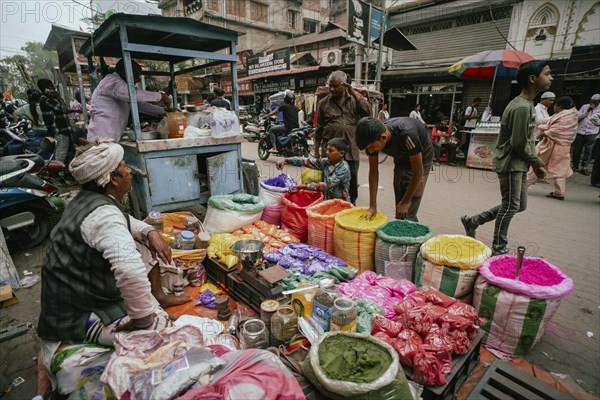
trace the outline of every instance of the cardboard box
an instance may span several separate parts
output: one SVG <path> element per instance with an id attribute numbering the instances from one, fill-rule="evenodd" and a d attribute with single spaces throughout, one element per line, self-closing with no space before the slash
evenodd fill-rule
<path id="1" fill-rule="evenodd" d="M 18 300 L 12 289 L 10 285 L 4 285 L 0 287 L 0 297 L 1 307 L 7 307 L 15 304 L 18 303 Z"/>

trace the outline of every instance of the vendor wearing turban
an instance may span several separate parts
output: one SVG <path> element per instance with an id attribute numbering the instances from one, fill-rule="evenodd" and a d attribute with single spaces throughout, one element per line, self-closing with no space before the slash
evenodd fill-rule
<path id="1" fill-rule="evenodd" d="M 44 364 L 48 366 L 53 354 L 63 342 L 92 343 L 112 346 L 115 332 L 124 330 L 159 329 L 171 325 L 169 318 L 159 305 L 167 306 L 189 300 L 189 297 L 178 298 L 165 296 L 160 285 L 160 276 L 154 257 L 167 264 L 171 262 L 171 250 L 153 227 L 124 213 L 121 202 L 132 186 L 131 170 L 123 160 L 124 151 L 120 145 L 112 143 L 101 143 L 93 146 L 75 158 L 70 165 L 71 174 L 82 186 L 82 190 L 67 207 L 59 223 L 52 233 L 42 275 L 41 312 L 37 332 L 42 341 L 42 355 Z M 136 247 L 136 241 L 144 243 L 148 247 L 140 246 Z"/>

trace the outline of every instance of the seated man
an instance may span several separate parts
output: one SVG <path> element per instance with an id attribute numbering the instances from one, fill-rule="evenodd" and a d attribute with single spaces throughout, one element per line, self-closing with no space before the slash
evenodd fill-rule
<path id="1" fill-rule="evenodd" d="M 42 341 L 42 361 L 48 372 L 53 356 L 61 346 L 77 343 L 91 343 L 113 346 L 115 332 L 146 329 L 161 329 L 171 325 L 170 317 L 159 307 L 159 302 L 165 307 L 192 300 L 188 297 L 184 298 L 167 297 L 162 290 L 157 262 L 153 260 L 154 268 L 147 262 L 156 256 L 164 263 L 171 263 L 171 249 L 153 227 L 124 213 L 120 203 L 133 184 L 131 171 L 123 160 L 124 150 L 119 144 L 102 143 L 93 146 L 75 158 L 70 165 L 71 174 L 82 186 L 82 190 L 66 209 L 59 223 L 52 233 L 42 275 L 41 310 L 37 332 Z M 136 241 L 144 241 L 148 247 L 136 246 Z"/>
<path id="2" fill-rule="evenodd" d="M 293 129 L 299 128 L 299 109 L 294 104 L 294 93 L 289 90 L 285 90 L 284 104 L 276 108 L 266 116 L 268 118 L 281 112 L 283 115 L 283 121 L 284 125 L 273 126 L 269 131 L 269 135 L 272 146 L 272 151 L 277 151 L 277 137 L 286 135 Z"/>
<path id="3" fill-rule="evenodd" d="M 432 129 L 432 142 L 434 149 L 435 157 L 434 161 L 438 162 L 440 161 L 441 149 L 442 145 L 446 147 L 448 155 L 448 164 L 455 164 L 457 146 L 453 134 L 452 128 L 449 124 L 449 117 L 443 116 L 439 124 Z"/>

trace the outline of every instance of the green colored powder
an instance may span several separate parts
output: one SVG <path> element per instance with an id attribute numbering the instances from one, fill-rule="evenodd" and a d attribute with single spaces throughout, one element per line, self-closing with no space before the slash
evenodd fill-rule
<path id="1" fill-rule="evenodd" d="M 426 226 L 418 224 L 412 223 L 408 223 L 398 220 L 400 221 L 393 221 L 387 224 L 381 228 L 381 231 L 387 235 L 394 237 L 420 237 L 426 235 L 430 233 L 430 229 Z"/>
<path id="2" fill-rule="evenodd" d="M 323 340 L 319 348 L 319 363 L 325 374 L 328 378 L 338 380 L 359 383 L 369 383 L 375 380 L 384 374 L 391 364 L 392 358 L 388 351 L 379 345 L 365 339 L 343 335 L 331 335 Z"/>

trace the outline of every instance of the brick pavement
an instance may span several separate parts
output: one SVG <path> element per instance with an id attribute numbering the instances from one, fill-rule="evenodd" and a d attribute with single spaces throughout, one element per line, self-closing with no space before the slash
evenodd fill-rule
<path id="1" fill-rule="evenodd" d="M 599 190 L 589 186 L 589 178 L 576 174 L 568 180 L 566 201 L 562 202 L 544 197 L 554 187 L 550 184 L 538 184 L 530 189 L 528 210 L 514 216 L 509 237 L 512 251 L 521 243 L 527 247 L 527 254 L 541 256 L 558 266 L 575 281 L 575 293 L 563 301 L 542 339 L 526 357 L 531 362 L 551 372 L 568 375 L 579 382 L 583 388 L 596 394 L 600 393 L 600 348 L 599 344 L 600 330 L 600 207 Z M 430 176 L 419 214 L 421 222 L 430 226 L 438 233 L 463 233 L 459 217 L 466 213 L 475 213 L 498 204 L 500 197 L 497 182 L 494 173 L 455 167 L 436 167 Z M 3 390 L 7 383 L 19 375 L 27 382 L 14 389 L 6 399 L 27 399 L 36 394 L 36 356 L 40 345 L 33 328 L 27 334 L 0 344 L 0 386 Z M 0 309 L 0 330 L 13 323 L 29 321 L 36 325 L 39 311 L 39 296 L 41 284 L 16 291 L 21 303 L 6 309 Z M 390 217 L 394 215 L 393 190 L 391 186 L 393 163 L 389 158 L 380 168 L 381 187 L 378 199 L 380 210 Z M 42 245 L 26 256 L 23 252 L 12 255 L 20 273 L 26 268 L 38 274 L 40 269 L 33 267 L 42 263 L 44 249 Z M 276 175 L 273 156 L 265 162 L 257 161 L 263 177 Z M 490 244 L 494 225 L 489 223 L 478 230 L 478 239 Z M 243 143 L 243 156 L 257 159 L 256 143 Z M 358 206 L 368 206 L 368 189 L 366 185 L 359 188 Z M 364 155 L 359 172 L 360 184 L 367 184 L 368 166 Z M 285 171 L 299 178 L 301 169 L 290 167 Z M 587 332 L 592 332 L 594 336 L 588 337 Z"/>

